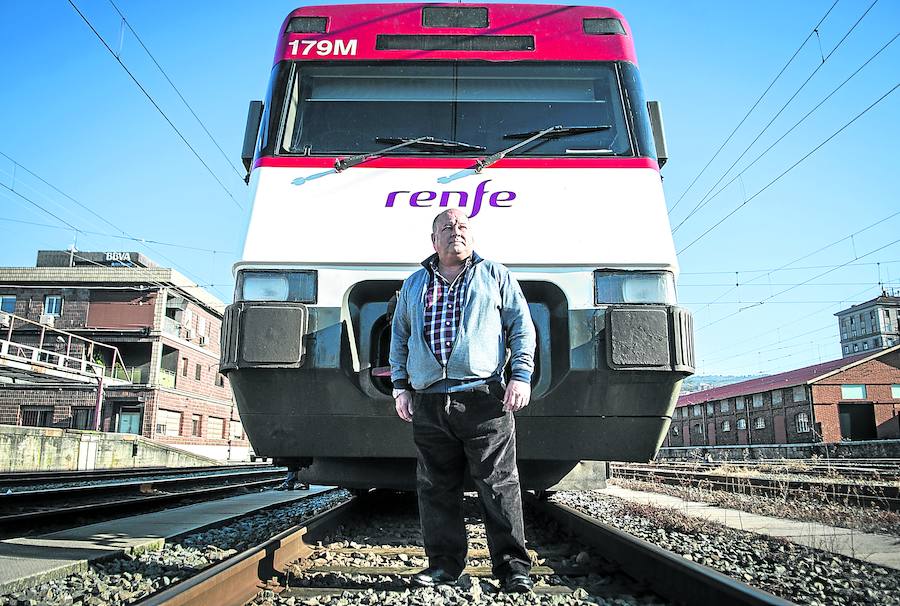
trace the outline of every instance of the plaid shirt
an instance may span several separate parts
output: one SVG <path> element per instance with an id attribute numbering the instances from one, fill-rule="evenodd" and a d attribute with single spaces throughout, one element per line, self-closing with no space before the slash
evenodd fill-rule
<path id="1" fill-rule="evenodd" d="M 446 367 L 462 316 L 471 272 L 472 260 L 470 256 L 463 270 L 452 283 L 445 279 L 438 270 L 437 263 L 431 262 L 430 267 L 432 278 L 428 285 L 428 290 L 425 294 L 425 337 L 438 361 Z"/>

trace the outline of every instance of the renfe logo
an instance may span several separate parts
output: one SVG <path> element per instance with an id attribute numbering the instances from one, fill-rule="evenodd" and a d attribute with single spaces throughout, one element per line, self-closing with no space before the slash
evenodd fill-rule
<path id="1" fill-rule="evenodd" d="M 410 207 L 425 208 L 434 206 L 433 201 L 437 201 L 437 207 L 448 207 L 471 208 L 470 219 L 480 212 L 484 197 L 488 194 L 488 202 L 489 206 L 500 208 L 512 206 L 509 204 L 502 204 L 502 202 L 510 202 L 516 199 L 516 193 L 511 191 L 501 191 L 490 193 L 486 191 L 487 184 L 492 180 L 488 179 L 478 184 L 469 207 L 469 196 L 467 192 L 461 191 L 445 191 L 441 192 L 429 191 L 422 191 L 412 192 L 403 190 L 390 192 L 387 196 L 385 207 L 392 208 L 398 200 L 401 205 L 408 203 Z"/>

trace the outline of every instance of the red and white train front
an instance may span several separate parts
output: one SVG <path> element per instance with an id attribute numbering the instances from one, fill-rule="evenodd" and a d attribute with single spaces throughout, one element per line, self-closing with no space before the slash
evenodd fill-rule
<path id="1" fill-rule="evenodd" d="M 235 267 L 238 286 L 223 329 L 222 370 L 228 374 L 246 430 L 257 453 L 303 469 L 302 479 L 353 487 L 413 487 L 414 451 L 409 426 L 396 417 L 386 375 L 390 335 L 388 304 L 402 282 L 430 252 L 431 219 L 444 208 L 463 208 L 470 215 L 478 253 L 510 267 L 528 299 L 538 336 L 532 404 L 518 415 L 520 473 L 525 489 L 586 488 L 603 484 L 606 460 L 646 460 L 654 456 L 666 432 L 682 379 L 694 370 L 690 313 L 675 304 L 677 264 L 661 186 L 657 153 L 662 126 L 652 120 L 640 81 L 630 29 L 620 14 L 606 8 L 507 4 L 369 4 L 301 8 L 288 15 L 280 36 L 266 102 L 252 104 L 245 153 L 253 206 L 242 259 Z"/>

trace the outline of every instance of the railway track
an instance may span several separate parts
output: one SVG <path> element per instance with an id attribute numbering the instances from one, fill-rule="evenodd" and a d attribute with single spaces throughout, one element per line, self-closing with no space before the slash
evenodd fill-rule
<path id="1" fill-rule="evenodd" d="M 753 460 L 717 461 L 692 461 L 660 460 L 647 465 L 660 467 L 701 471 L 720 469 L 732 469 L 771 474 L 784 474 L 834 478 L 858 478 L 882 481 L 900 481 L 900 459 L 820 459 L 816 460 L 804 459 L 751 459 Z"/>
<path id="2" fill-rule="evenodd" d="M 224 473 L 192 473 L 185 477 L 145 478 L 138 480 L 63 486 L 56 488 L 0 493 L 0 528 L 21 530 L 35 525 L 64 520 L 72 521 L 82 516 L 112 515 L 121 512 L 129 513 L 186 499 L 209 499 L 237 491 L 258 490 L 282 482 L 284 475 L 283 469 L 266 468 Z"/>
<path id="3" fill-rule="evenodd" d="M 14 472 L 0 473 L 0 494 L 10 490 L 17 491 L 25 488 L 44 485 L 58 485 L 93 482 L 101 482 L 142 478 L 159 479 L 187 474 L 217 473 L 228 473 L 241 471 L 267 469 L 267 465 L 256 464 L 252 465 L 180 467 L 146 467 L 140 468 L 64 471 Z"/>
<path id="4" fill-rule="evenodd" d="M 679 486 L 686 486 L 779 498 L 794 498 L 816 496 L 827 500 L 855 506 L 872 506 L 894 511 L 900 510 L 900 485 L 879 481 L 858 479 L 851 481 L 841 481 L 834 479 L 794 479 L 787 477 L 766 477 L 743 474 L 732 474 L 674 466 L 651 464 L 612 464 L 610 477 Z"/>
<path id="5" fill-rule="evenodd" d="M 490 563 L 481 526 L 470 526 L 470 565 L 455 587 L 415 588 L 408 578 L 426 565 L 411 497 L 370 493 L 327 511 L 205 571 L 139 602 L 144 605 L 182 605 L 299 604 L 326 603 L 335 598 L 341 604 L 412 603 L 433 604 L 470 602 L 533 603 L 546 597 L 555 603 L 601 597 L 611 599 L 625 595 L 638 597 L 642 603 L 670 603 L 787 604 L 791 603 L 738 582 L 722 574 L 637 539 L 563 505 L 530 500 L 526 512 L 527 533 L 535 566 L 536 596 L 516 597 L 500 593 L 496 583 L 490 579 Z"/>

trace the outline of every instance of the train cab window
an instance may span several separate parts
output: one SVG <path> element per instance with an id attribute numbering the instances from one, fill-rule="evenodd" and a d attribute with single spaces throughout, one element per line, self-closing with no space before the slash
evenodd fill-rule
<path id="1" fill-rule="evenodd" d="M 637 156 L 629 124 L 643 124 L 643 105 L 638 109 L 639 119 L 626 114 L 619 73 L 634 66 L 611 63 L 546 62 L 505 64 L 457 61 L 453 62 L 332 63 L 298 64 L 285 94 L 284 125 L 280 153 L 314 155 L 356 154 L 377 151 L 391 144 L 384 139 L 428 136 L 482 147 L 487 154 L 506 148 L 525 137 L 508 136 L 538 131 L 556 125 L 604 127 L 595 131 L 537 140 L 514 152 L 522 156 Z M 472 147 L 435 148 L 410 146 L 392 153 L 407 155 L 447 154 L 473 156 Z M 644 155 L 656 153 L 638 146 Z"/>

